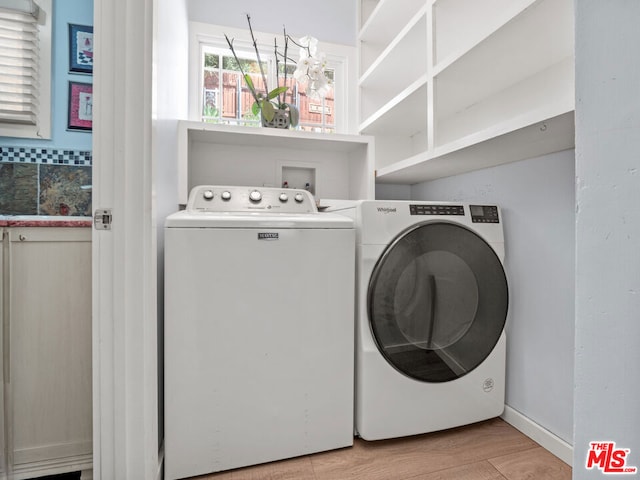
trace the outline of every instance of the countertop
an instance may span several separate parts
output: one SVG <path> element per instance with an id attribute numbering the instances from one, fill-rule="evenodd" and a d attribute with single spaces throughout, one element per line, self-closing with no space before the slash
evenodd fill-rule
<path id="1" fill-rule="evenodd" d="M 91 217 L 77 216 L 48 216 L 26 215 L 19 215 L 15 216 L 7 215 L 0 215 L 0 227 L 92 227 L 92 221 Z"/>

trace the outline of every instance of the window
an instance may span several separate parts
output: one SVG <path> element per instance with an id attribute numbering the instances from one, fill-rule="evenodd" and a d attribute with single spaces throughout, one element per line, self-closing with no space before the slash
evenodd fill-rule
<path id="1" fill-rule="evenodd" d="M 228 33 L 230 38 L 234 38 L 234 46 L 244 71 L 249 73 L 255 86 L 259 89 L 264 84 L 253 46 L 247 41 L 250 34 L 246 31 L 192 22 L 192 54 L 192 87 L 190 117 L 199 121 L 248 126 L 260 126 L 260 117 L 252 113 L 253 98 L 243 79 L 238 66 L 224 38 L 224 33 Z M 316 99 L 307 96 L 304 86 L 299 87 L 293 78 L 294 64 L 288 63 L 286 85 L 290 87 L 286 93 L 286 102 L 296 105 L 300 113 L 300 121 L 297 128 L 301 130 L 328 133 L 336 132 L 347 133 L 348 128 L 346 95 L 347 57 L 344 53 L 350 47 L 342 47 L 320 42 L 319 49 L 327 53 L 328 67 L 325 71 L 333 86 L 325 97 Z M 275 88 L 276 68 L 273 46 L 269 52 L 269 44 L 275 36 L 281 42 L 281 35 L 257 34 L 258 44 L 262 47 L 260 55 L 270 89 Z M 280 61 L 279 84 L 284 85 L 284 65 Z M 297 57 L 298 47 L 293 47 L 293 57 Z M 195 62 L 198 68 L 193 68 Z"/>
<path id="2" fill-rule="evenodd" d="M 228 49 L 216 48 L 210 45 L 202 45 L 202 104 L 201 119 L 206 122 L 223 123 L 251 126 L 259 126 L 261 117 L 252 113 L 253 98 L 243 79 L 239 66 Z M 308 131 L 335 132 L 335 101 L 333 89 L 323 98 L 313 99 L 307 96 L 304 88 L 300 89 L 292 76 L 295 66 L 287 64 L 287 74 L 285 79 L 284 65 L 281 65 L 278 85 L 286 85 L 290 88 L 286 93 L 286 102 L 296 104 L 300 113 L 299 129 Z M 264 84 L 257 59 L 249 53 L 238 53 L 243 70 L 248 73 L 257 89 L 262 90 Z M 274 66 L 275 62 L 272 56 L 267 62 L 263 61 L 263 69 L 267 72 L 268 84 L 272 90 L 274 83 L 269 80 L 275 77 Z M 335 70 L 331 69 L 327 71 L 327 77 L 335 84 Z"/>
<path id="3" fill-rule="evenodd" d="M 51 93 L 51 0 L 0 0 L 0 135 L 4 136 L 38 138 L 50 138 L 51 122 Z"/>
<path id="4" fill-rule="evenodd" d="M 252 113 L 253 98 L 242 77 L 239 66 L 231 54 L 221 49 L 203 45 L 202 63 L 202 101 L 201 120 L 207 122 L 226 123 L 251 126 L 260 124 L 260 118 Z M 263 84 L 257 59 L 253 58 L 247 54 L 238 54 L 243 70 L 251 76 L 255 86 L 260 89 Z M 267 72 L 270 68 L 268 63 L 263 63 L 263 67 Z"/>

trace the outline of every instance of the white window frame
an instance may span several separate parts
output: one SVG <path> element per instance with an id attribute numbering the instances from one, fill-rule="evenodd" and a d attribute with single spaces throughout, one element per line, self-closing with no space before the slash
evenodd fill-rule
<path id="1" fill-rule="evenodd" d="M 51 93 L 52 59 L 52 22 L 53 18 L 52 5 L 52 0 L 35 0 L 40 10 L 38 18 L 38 37 L 39 49 L 38 76 L 39 80 L 38 91 L 38 110 L 35 125 L 0 122 L 0 136 L 40 139 L 51 139 L 51 104 L 52 98 Z"/>
<path id="2" fill-rule="evenodd" d="M 202 72 L 203 46 L 207 45 L 228 50 L 228 46 L 224 37 L 225 34 L 234 41 L 234 46 L 239 54 L 246 51 L 249 57 L 255 56 L 250 36 L 249 29 L 241 29 L 198 22 L 189 22 L 189 120 L 201 121 L 201 112 L 203 85 Z M 328 66 L 335 71 L 335 133 L 357 133 L 356 110 L 356 74 L 355 69 L 356 47 L 335 44 L 319 41 L 319 50 L 326 53 Z M 264 61 L 273 56 L 273 41 L 274 37 L 282 44 L 282 33 L 274 33 L 254 32 Z M 297 57 L 298 47 L 292 46 L 293 58 Z M 268 78 L 269 84 L 274 85 L 274 79 Z"/>

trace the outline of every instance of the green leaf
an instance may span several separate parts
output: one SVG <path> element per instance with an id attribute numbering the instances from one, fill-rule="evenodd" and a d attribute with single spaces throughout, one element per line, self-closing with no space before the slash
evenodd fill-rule
<path id="1" fill-rule="evenodd" d="M 252 112 L 254 116 L 256 116 L 258 115 L 260 110 L 260 104 L 259 106 L 258 102 L 254 102 L 252 106 Z"/>
<path id="2" fill-rule="evenodd" d="M 255 88 L 252 81 L 251 76 L 250 78 L 249 74 L 245 74 L 244 77 L 246 83 L 249 89 L 255 94 Z"/>
<path id="3" fill-rule="evenodd" d="M 261 108 L 263 117 L 268 121 L 272 121 L 275 115 L 275 110 L 273 104 L 267 101 L 263 101 L 261 104 Z"/>
<path id="4" fill-rule="evenodd" d="M 282 86 L 274 89 L 270 92 L 268 93 L 268 97 L 267 97 L 269 100 L 274 98 L 288 90 L 288 86 Z"/>

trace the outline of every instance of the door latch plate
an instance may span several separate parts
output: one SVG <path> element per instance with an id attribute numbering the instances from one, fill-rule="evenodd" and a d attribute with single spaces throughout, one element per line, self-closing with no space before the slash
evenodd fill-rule
<path id="1" fill-rule="evenodd" d="M 94 214 L 94 226 L 96 230 L 111 230 L 112 218 L 112 214 L 111 209 L 97 209 Z"/>

